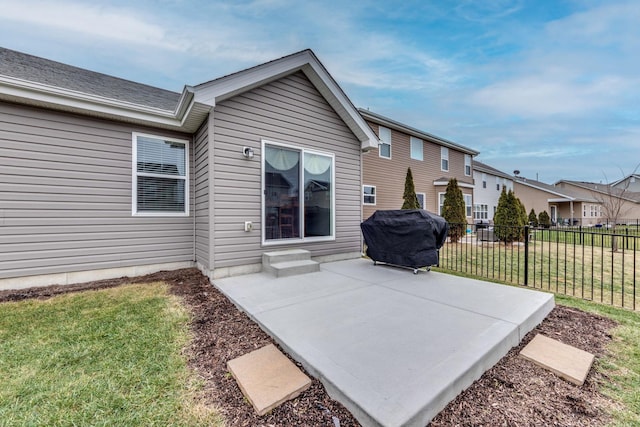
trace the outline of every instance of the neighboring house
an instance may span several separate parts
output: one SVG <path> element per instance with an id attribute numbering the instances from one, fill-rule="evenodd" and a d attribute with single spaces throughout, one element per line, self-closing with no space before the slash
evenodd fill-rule
<path id="1" fill-rule="evenodd" d="M 475 186 L 473 190 L 474 207 L 473 212 L 473 218 L 475 223 L 493 223 L 493 219 L 496 212 L 502 189 L 513 190 L 513 177 L 490 166 L 474 159 L 473 166 L 473 177 Z"/>
<path id="2" fill-rule="evenodd" d="M 607 222 L 613 219 L 611 217 L 617 210 L 617 223 L 637 222 L 640 217 L 640 192 L 634 191 L 636 188 L 632 175 L 610 186 L 606 184 L 567 180 L 561 180 L 556 183 L 555 186 L 564 190 L 571 191 L 591 200 L 595 200 L 596 204 L 583 204 L 583 218 L 582 222 L 586 225 L 593 224 L 597 217 L 597 223 Z"/>
<path id="3" fill-rule="evenodd" d="M 180 94 L 5 49 L 0 49 L 0 288 L 67 283 L 196 266 L 211 278 L 260 270 L 263 252 L 294 248 L 308 249 L 317 260 L 360 256 L 361 152 L 377 148 L 378 138 L 310 49 L 195 86 L 186 86 Z"/>
<path id="4" fill-rule="evenodd" d="M 570 188 L 547 184 L 542 182 L 517 176 L 514 180 L 514 193 L 523 203 L 528 214 L 533 208 L 538 216 L 540 212 L 545 211 L 549 214 L 552 224 L 563 225 L 594 225 L 602 222 L 601 208 L 598 200 L 591 195 Z"/>
<path id="5" fill-rule="evenodd" d="M 362 201 L 363 218 L 368 218 L 377 210 L 400 209 L 403 203 L 404 186 L 407 170 L 411 168 L 416 192 L 422 208 L 440 214 L 447 184 L 451 178 L 456 178 L 464 196 L 468 221 L 473 220 L 473 157 L 479 152 L 433 135 L 364 109 L 359 109 L 360 112 L 380 139 L 378 150 L 371 150 L 363 155 Z"/>
<path id="6" fill-rule="evenodd" d="M 632 174 L 628 176 L 612 183 L 611 182 L 611 186 L 616 189 L 625 190 L 629 192 L 640 193 L 640 174 Z"/>

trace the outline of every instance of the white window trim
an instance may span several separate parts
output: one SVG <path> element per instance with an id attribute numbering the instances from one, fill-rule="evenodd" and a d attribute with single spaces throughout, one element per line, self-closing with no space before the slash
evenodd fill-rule
<path id="1" fill-rule="evenodd" d="M 469 218 L 473 217 L 473 196 L 470 194 L 463 194 L 463 199 L 465 203 L 465 214 L 467 218 Z M 467 205 L 466 201 L 469 200 L 470 203 Z"/>
<path id="2" fill-rule="evenodd" d="M 363 184 L 362 189 L 362 204 L 364 205 L 371 206 L 375 206 L 377 203 L 377 191 L 376 186 Z M 374 203 L 368 203 L 363 200 L 365 200 L 365 196 L 372 196 L 370 195 L 365 194 L 365 190 L 364 192 L 365 187 L 369 187 L 374 189 L 374 194 L 373 192 Z"/>
<path id="3" fill-rule="evenodd" d="M 422 192 L 417 192 L 416 195 L 422 195 L 424 203 L 424 205 L 421 209 L 427 210 L 426 209 L 426 193 Z"/>
<path id="4" fill-rule="evenodd" d="M 335 154 L 306 148 L 290 144 L 263 139 L 261 141 L 261 153 L 265 153 L 265 145 L 277 146 L 290 149 L 295 150 L 300 152 L 300 183 L 304 182 L 304 153 L 316 154 L 331 157 L 332 161 L 332 174 L 331 178 L 333 187 L 331 205 L 331 236 L 308 237 L 304 237 L 304 202 L 304 198 L 300 193 L 299 214 L 300 238 L 292 238 L 273 240 L 266 240 L 265 219 L 265 156 L 261 155 L 261 246 L 279 246 L 307 242 L 323 242 L 336 240 L 336 202 L 335 165 Z"/>
<path id="5" fill-rule="evenodd" d="M 440 204 L 441 195 L 442 196 L 443 196 L 447 193 L 443 192 L 439 192 L 438 195 L 438 215 L 442 215 L 442 209 L 441 209 L 443 205 Z"/>
<path id="6" fill-rule="evenodd" d="M 190 160 L 189 140 L 178 139 L 157 135 L 134 132 L 132 134 L 132 216 L 149 217 L 184 217 L 189 216 L 190 198 L 190 172 L 189 168 Z M 144 137 L 184 144 L 185 148 L 185 176 L 171 176 L 162 174 L 140 173 L 137 170 L 137 141 L 138 137 Z M 146 176 L 164 178 L 168 178 L 185 181 L 185 210 L 182 212 L 139 212 L 137 206 L 137 182 L 138 176 Z"/>
<path id="7" fill-rule="evenodd" d="M 379 147 L 378 154 L 379 152 L 379 157 L 385 159 L 391 159 L 392 157 L 392 132 L 390 128 L 387 128 L 383 126 L 379 126 L 378 132 L 381 143 L 381 144 L 378 145 L 388 145 L 389 147 L 389 156 L 387 157 L 380 154 L 381 152 Z M 386 129 L 389 133 L 389 141 L 383 141 L 382 138 L 382 129 Z"/>
<path id="8" fill-rule="evenodd" d="M 424 145 L 423 140 L 412 136 L 410 136 L 410 158 L 414 160 L 423 161 L 424 159 Z M 415 143 L 417 148 L 419 143 L 419 157 L 414 157 L 413 153 L 414 151 L 414 145 Z"/>
<path id="9" fill-rule="evenodd" d="M 472 166 L 471 155 L 467 154 L 465 154 L 465 158 L 464 171 L 465 176 L 471 176 L 472 172 Z M 469 169 L 469 173 L 467 173 L 467 166 Z"/>
<path id="10" fill-rule="evenodd" d="M 449 151 L 447 147 L 441 147 L 441 160 L 440 165 L 441 167 L 441 171 L 448 172 L 450 168 L 449 165 Z M 447 162 L 447 169 L 443 168 L 443 161 L 446 160 Z"/>

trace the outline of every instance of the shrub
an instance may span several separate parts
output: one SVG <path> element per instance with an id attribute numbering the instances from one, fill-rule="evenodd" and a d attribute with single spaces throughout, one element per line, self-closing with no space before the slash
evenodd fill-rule
<path id="1" fill-rule="evenodd" d="M 453 178 L 448 183 L 444 197 L 443 207 L 441 213 L 443 217 L 449 224 L 449 231 L 448 235 L 451 242 L 456 242 L 463 236 L 466 231 L 466 214 L 463 194 L 457 183 L 457 179 Z"/>
<path id="2" fill-rule="evenodd" d="M 495 229 L 494 232 L 497 238 L 507 243 L 521 240 L 524 235 L 524 228 L 528 219 L 524 206 L 511 190 L 507 191 L 503 188 L 498 204 L 494 218 Z"/>
<path id="3" fill-rule="evenodd" d="M 408 168 L 405 180 L 405 184 L 403 197 L 404 201 L 401 209 L 420 209 L 420 205 L 415 191 L 415 188 L 411 170 L 412 169 Z"/>
<path id="4" fill-rule="evenodd" d="M 541 227 L 545 228 L 549 228 L 551 225 L 551 221 L 549 216 L 547 212 L 543 211 L 539 213 L 538 225 Z"/>
<path id="5" fill-rule="evenodd" d="M 536 214 L 534 209 L 532 208 L 528 216 L 528 221 L 530 226 L 531 225 L 533 227 L 537 227 L 538 225 L 538 218 Z"/>

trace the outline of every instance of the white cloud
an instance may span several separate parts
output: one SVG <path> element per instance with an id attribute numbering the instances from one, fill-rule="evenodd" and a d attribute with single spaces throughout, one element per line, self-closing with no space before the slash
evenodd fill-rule
<path id="1" fill-rule="evenodd" d="M 506 81 L 492 84 L 477 91 L 470 96 L 470 102 L 483 107 L 488 107 L 501 114 L 514 115 L 531 118 L 535 117 L 562 114 L 572 115 L 589 113 L 613 106 L 620 95 L 624 94 L 626 90 L 634 87 L 635 82 L 623 79 L 617 76 L 600 76 L 593 81 L 585 82 L 575 81 L 569 76 L 559 78 L 549 73 L 541 75 L 530 75 L 519 77 Z"/>
<path id="2" fill-rule="evenodd" d="M 172 38 L 163 26 L 147 21 L 132 9 L 99 6 L 88 3 L 24 1 L 2 1 L 0 5 L 2 12 L 0 19 L 22 23 L 31 26 L 41 26 L 76 33 L 81 36 L 96 37 L 104 38 L 119 42 L 147 45 L 172 50 L 179 50 L 185 47 L 184 43 Z"/>

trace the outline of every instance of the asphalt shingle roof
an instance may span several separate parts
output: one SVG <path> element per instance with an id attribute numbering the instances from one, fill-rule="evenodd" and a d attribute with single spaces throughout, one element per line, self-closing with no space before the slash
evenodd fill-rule
<path id="1" fill-rule="evenodd" d="M 0 75 L 2 75 L 51 86 L 131 103 L 143 106 L 171 111 L 175 110 L 181 96 L 179 93 L 135 82 L 80 68 L 0 47 Z"/>

